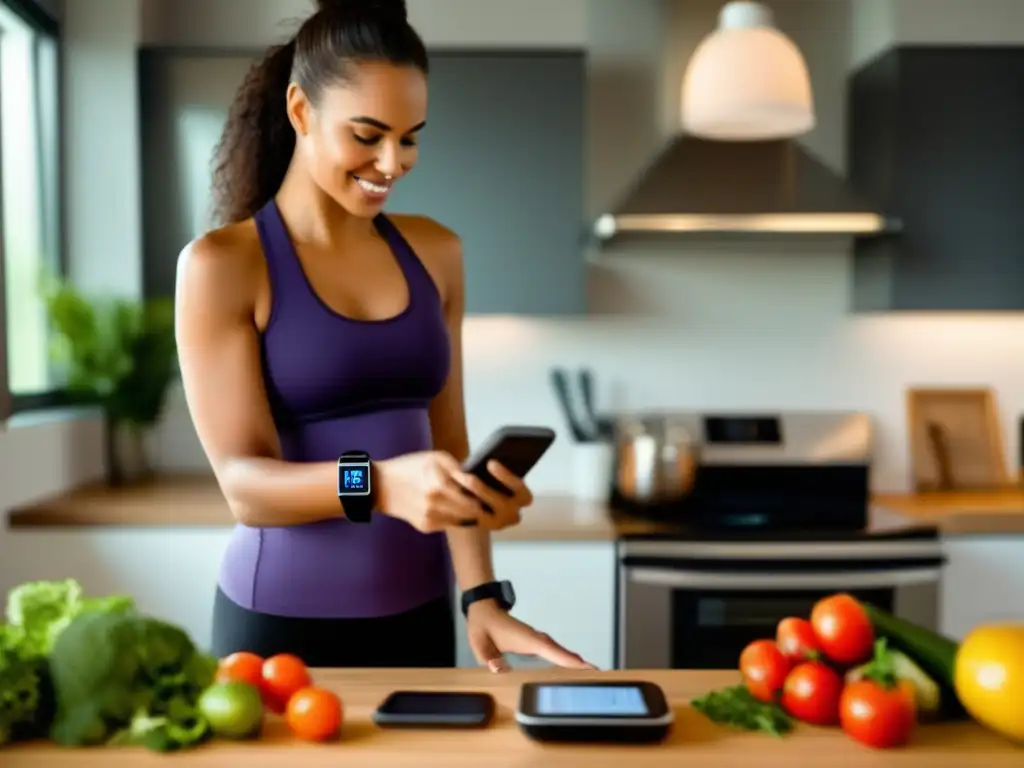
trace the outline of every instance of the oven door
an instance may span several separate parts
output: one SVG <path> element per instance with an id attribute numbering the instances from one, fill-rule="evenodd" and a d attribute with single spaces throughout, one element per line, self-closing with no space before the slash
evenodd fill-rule
<path id="1" fill-rule="evenodd" d="M 936 630 L 942 559 L 938 541 L 933 547 L 898 557 L 883 557 L 867 548 L 858 557 L 855 544 L 839 544 L 841 558 L 799 557 L 800 544 L 790 548 L 791 556 L 772 561 L 754 552 L 744 558 L 677 557 L 673 558 L 623 557 L 619 574 L 619 630 L 617 640 L 617 664 L 624 669 L 735 669 L 742 649 L 753 640 L 774 637 L 778 621 L 789 616 L 808 617 L 816 600 L 843 591 L 922 626 Z"/>

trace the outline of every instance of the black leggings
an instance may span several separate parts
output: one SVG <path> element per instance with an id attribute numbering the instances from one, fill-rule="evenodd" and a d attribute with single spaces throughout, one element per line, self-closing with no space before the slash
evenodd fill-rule
<path id="1" fill-rule="evenodd" d="M 292 618 L 259 613 L 245 609 L 233 602 L 218 588 L 214 605 L 212 651 L 219 659 L 237 651 L 248 651 L 266 657 L 281 653 L 295 654 L 311 667 L 410 667 L 451 668 L 456 666 L 455 625 L 452 602 L 449 598 L 442 598 L 402 614 L 378 618 L 351 619 Z"/>

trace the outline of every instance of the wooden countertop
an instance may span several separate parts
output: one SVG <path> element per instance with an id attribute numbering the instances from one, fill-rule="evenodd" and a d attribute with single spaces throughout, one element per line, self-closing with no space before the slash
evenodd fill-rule
<path id="1" fill-rule="evenodd" d="M 9 511 L 9 527 L 16 529 L 117 526 L 142 527 L 226 527 L 233 524 L 222 495 L 211 475 L 162 476 L 147 484 L 116 489 L 102 485 L 88 486 Z M 1003 491 L 914 494 L 880 494 L 873 499 L 869 522 L 872 531 L 934 525 L 948 535 L 983 534 L 1024 534 L 1024 489 Z M 668 527 L 643 520 L 613 517 L 604 503 L 580 501 L 561 496 L 540 496 L 523 514 L 522 524 L 494 534 L 497 541 L 610 541 L 624 535 L 660 532 Z"/>
<path id="2" fill-rule="evenodd" d="M 221 492 L 212 476 L 162 476 L 149 483 L 115 489 L 104 485 L 86 486 L 63 495 L 46 499 L 9 511 L 8 522 L 12 530 L 73 527 L 206 528 L 225 528 L 235 524 Z M 523 511 L 523 519 L 519 525 L 494 533 L 495 540 L 558 541 L 610 541 L 616 539 L 616 530 L 604 504 L 582 502 L 562 497 L 539 497 L 531 507 Z"/>
<path id="3" fill-rule="evenodd" d="M 1015 488 L 1001 491 L 941 492 L 913 494 L 885 494 L 877 496 L 874 500 L 875 505 L 913 521 L 917 524 L 938 526 L 944 534 L 1024 534 L 1024 490 Z"/>
<path id="4" fill-rule="evenodd" d="M 215 742 L 196 750 L 172 756 L 153 755 L 136 749 L 71 750 L 40 743 L 1 750 L 3 768 L 87 768 L 101 763 L 109 768 L 126 768 L 178 764 L 192 768 L 225 768 L 240 765 L 249 768 L 313 768 L 344 765 L 372 768 L 380 766 L 433 766 L 478 768 L 587 766 L 597 768 L 672 766 L 786 768 L 811 762 L 848 768 L 895 767 L 962 768 L 972 762 L 991 768 L 1019 768 L 1024 762 L 1024 749 L 970 722 L 919 727 L 906 749 L 875 752 L 853 741 L 839 731 L 800 725 L 783 739 L 757 733 L 740 733 L 712 723 L 686 705 L 691 698 L 737 681 L 736 672 L 630 671 L 587 673 L 546 670 L 494 675 L 484 670 L 323 670 L 316 673 L 317 681 L 342 696 L 347 716 L 339 742 L 314 746 L 293 740 L 279 718 L 269 719 L 263 738 L 254 742 Z M 671 737 L 663 744 L 644 746 L 544 746 L 530 740 L 518 730 L 513 718 L 522 681 L 541 679 L 594 679 L 646 679 L 661 684 L 674 708 L 676 718 Z M 409 689 L 489 691 L 498 703 L 498 718 L 490 728 L 476 731 L 384 730 L 372 726 L 371 712 L 392 690 Z"/>

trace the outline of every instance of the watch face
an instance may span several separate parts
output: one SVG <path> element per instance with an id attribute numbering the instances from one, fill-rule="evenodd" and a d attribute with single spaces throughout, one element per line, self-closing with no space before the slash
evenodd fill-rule
<path id="1" fill-rule="evenodd" d="M 509 606 L 514 606 L 516 599 L 515 593 L 510 581 L 503 581 L 501 584 L 502 597 Z"/>
<path id="2" fill-rule="evenodd" d="M 342 496 L 370 495 L 370 462 L 359 462 L 357 463 L 339 463 L 338 494 Z"/>

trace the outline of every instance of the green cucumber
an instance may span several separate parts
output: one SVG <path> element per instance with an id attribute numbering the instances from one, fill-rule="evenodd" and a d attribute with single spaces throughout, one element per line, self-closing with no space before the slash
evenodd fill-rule
<path id="1" fill-rule="evenodd" d="M 892 649 L 903 653 L 940 687 L 940 715 L 949 718 L 962 716 L 964 711 L 956 695 L 954 679 L 955 660 L 959 645 L 956 641 L 897 617 L 872 605 L 863 604 L 877 636 L 885 638 Z"/>

